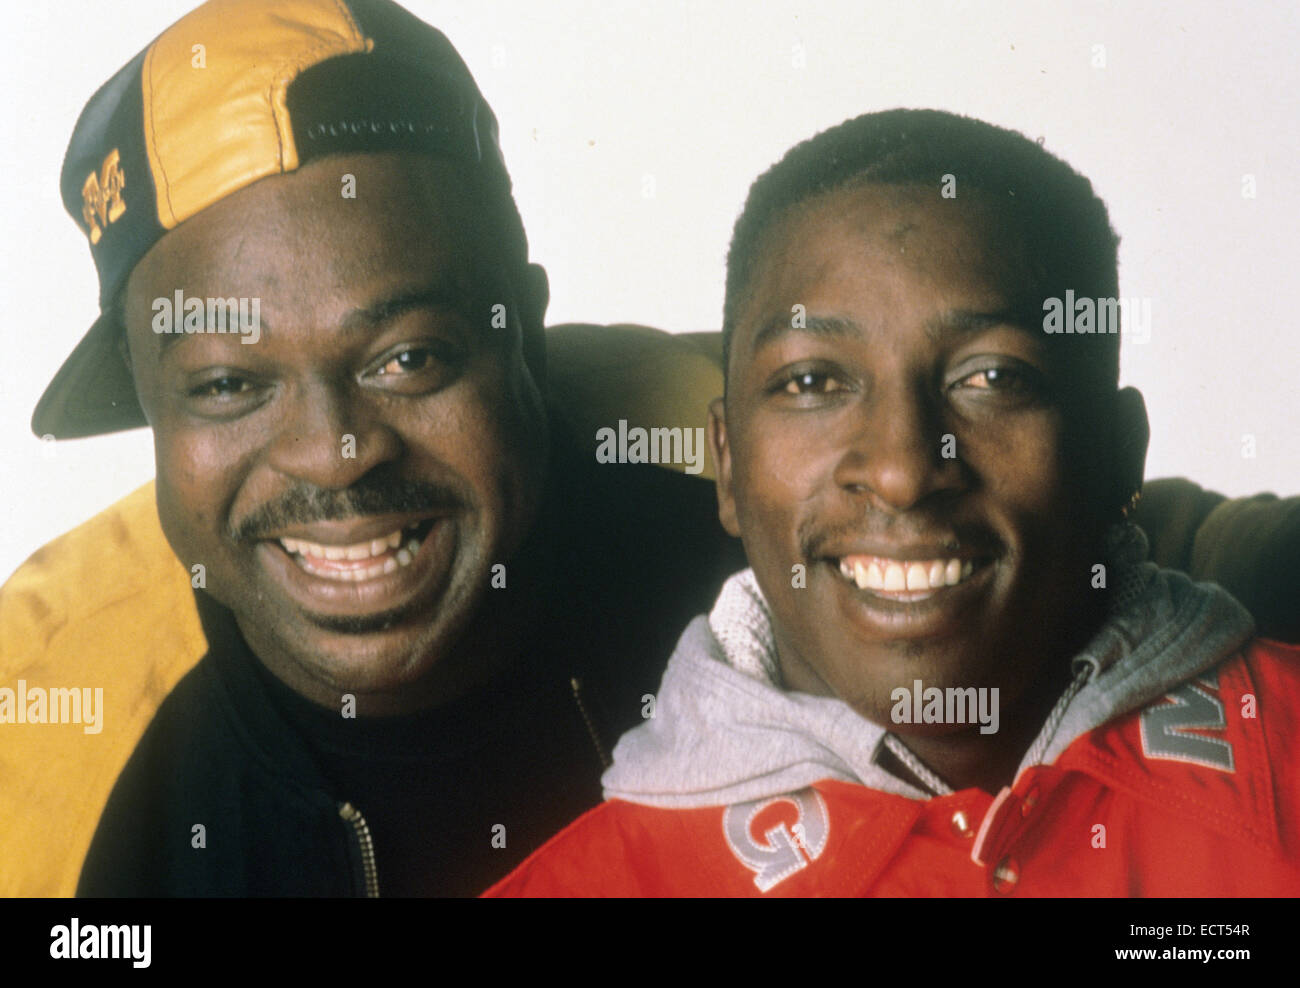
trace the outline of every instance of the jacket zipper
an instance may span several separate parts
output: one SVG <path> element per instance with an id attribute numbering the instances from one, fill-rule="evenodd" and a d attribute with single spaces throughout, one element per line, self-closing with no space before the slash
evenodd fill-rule
<path id="1" fill-rule="evenodd" d="M 575 701 L 589 735 L 603 768 L 609 769 L 611 761 L 585 705 L 581 695 L 582 683 L 578 677 L 571 677 L 570 684 Z"/>
<path id="2" fill-rule="evenodd" d="M 342 803 L 339 808 L 340 817 L 350 825 L 360 847 L 364 875 L 365 897 L 372 898 L 379 898 L 379 887 L 373 841 L 369 826 L 361 812 L 349 803 Z"/>

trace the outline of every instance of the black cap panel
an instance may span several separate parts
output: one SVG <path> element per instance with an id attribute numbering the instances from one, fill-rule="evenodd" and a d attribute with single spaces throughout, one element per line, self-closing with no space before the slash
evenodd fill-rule
<path id="1" fill-rule="evenodd" d="M 60 185 L 65 207 L 87 236 L 100 281 L 99 301 L 102 309 L 108 307 L 136 264 L 164 232 L 157 215 L 156 189 L 145 149 L 141 71 L 148 49 L 135 57 L 96 93 L 80 116 L 65 158 Z"/>

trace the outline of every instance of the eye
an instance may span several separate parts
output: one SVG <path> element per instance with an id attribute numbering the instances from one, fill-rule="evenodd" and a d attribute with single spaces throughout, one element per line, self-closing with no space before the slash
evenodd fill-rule
<path id="1" fill-rule="evenodd" d="M 827 372 L 812 370 L 801 370 L 784 379 L 781 389 L 784 393 L 793 395 L 824 394 L 846 390 L 843 383 Z"/>
<path id="2" fill-rule="evenodd" d="M 420 395 L 439 390 L 457 380 L 465 369 L 469 358 L 468 352 L 458 344 L 438 339 L 425 339 L 418 343 L 407 343 L 393 348 L 378 358 L 366 375 L 373 385 L 397 394 Z"/>
<path id="3" fill-rule="evenodd" d="M 398 375 L 414 373 L 427 368 L 434 358 L 434 353 L 430 347 L 412 347 L 403 350 L 392 357 L 381 367 L 376 371 L 376 375 Z"/>
<path id="4" fill-rule="evenodd" d="M 228 375 L 213 379 L 191 389 L 188 393 L 190 397 L 202 399 L 218 399 L 232 397 L 250 391 L 253 385 L 247 379 Z"/>
<path id="5" fill-rule="evenodd" d="M 995 366 L 978 370 L 965 376 L 956 383 L 955 387 L 965 387 L 981 391 L 999 392 L 1009 394 L 1028 394 L 1037 392 L 1041 386 L 1041 382 L 1036 374 L 1025 369 L 1007 366 Z"/>

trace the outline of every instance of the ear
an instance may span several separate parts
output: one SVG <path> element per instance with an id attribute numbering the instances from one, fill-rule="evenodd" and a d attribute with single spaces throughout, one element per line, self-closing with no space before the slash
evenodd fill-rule
<path id="1" fill-rule="evenodd" d="M 709 406 L 708 436 L 717 474 L 716 487 L 719 509 L 719 518 L 725 530 L 734 537 L 740 536 L 732 484 L 732 467 L 725 420 L 725 399 L 720 397 L 712 400 Z"/>
<path id="2" fill-rule="evenodd" d="M 1149 421 L 1142 394 L 1136 388 L 1126 387 L 1119 390 L 1116 397 L 1115 433 L 1112 438 L 1114 453 L 1114 486 L 1112 503 L 1118 511 L 1127 506 L 1133 494 L 1140 490 L 1143 482 L 1150 435 Z"/>

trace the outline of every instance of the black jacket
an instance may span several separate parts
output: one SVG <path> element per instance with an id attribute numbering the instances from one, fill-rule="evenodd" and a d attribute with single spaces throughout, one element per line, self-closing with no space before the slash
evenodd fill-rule
<path id="1" fill-rule="evenodd" d="M 653 466 L 598 465 L 570 444 L 560 442 L 534 548 L 547 565 L 533 569 L 526 588 L 535 619 L 518 647 L 514 671 L 492 687 L 443 708 L 398 721 L 369 719 L 344 725 L 337 712 L 311 711 L 258 664 L 240 635 L 232 614 L 202 591 L 195 592 L 210 651 L 167 697 L 113 789 L 82 869 L 79 896 L 344 896 L 382 893 L 471 895 L 483 890 L 574 817 L 600 801 L 599 777 L 614 739 L 641 719 L 644 695 L 654 692 L 674 641 L 691 616 L 708 608 L 726 575 L 744 566 L 739 544 L 721 532 L 712 484 Z M 372 793 L 369 806 L 355 789 Z"/>

